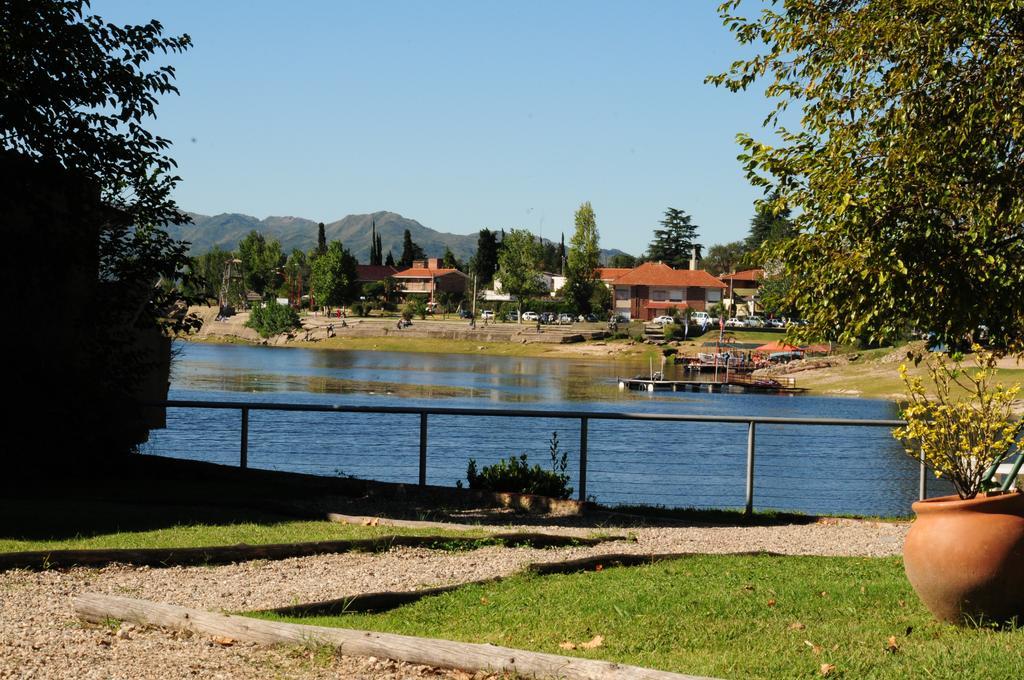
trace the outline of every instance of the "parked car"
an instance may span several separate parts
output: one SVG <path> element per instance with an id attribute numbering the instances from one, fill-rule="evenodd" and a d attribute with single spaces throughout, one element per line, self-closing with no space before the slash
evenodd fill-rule
<path id="1" fill-rule="evenodd" d="M 786 326 L 785 322 L 781 319 L 770 319 L 765 322 L 766 327 L 770 328 L 781 329 L 785 328 Z"/>
<path id="2" fill-rule="evenodd" d="M 519 322 L 519 315 L 517 311 L 511 311 L 513 312 L 508 312 L 506 316 L 506 320 L 512 322 Z"/>
<path id="3" fill-rule="evenodd" d="M 629 319 L 625 316 L 621 314 L 614 314 L 609 317 L 609 323 L 629 323 Z"/>
<path id="4" fill-rule="evenodd" d="M 596 322 L 598 321 L 598 317 L 594 314 L 590 314 L 586 315 L 585 320 L 585 321 L 590 322 Z"/>
<path id="5" fill-rule="evenodd" d="M 748 316 L 745 320 L 745 326 L 752 328 L 762 328 L 765 324 L 764 319 L 758 316 Z"/>
<path id="6" fill-rule="evenodd" d="M 481 319 L 486 320 L 495 320 L 495 314 L 493 310 L 483 310 L 481 313 Z"/>
<path id="7" fill-rule="evenodd" d="M 551 312 L 543 312 L 540 316 L 540 321 L 544 324 L 551 324 L 556 322 L 557 318 L 555 314 Z"/>
<path id="8" fill-rule="evenodd" d="M 652 323 L 656 325 L 661 326 L 674 323 L 674 317 L 666 315 L 662 315 L 652 319 Z"/>
<path id="9" fill-rule="evenodd" d="M 706 327 L 717 323 L 717 319 L 706 312 L 701 311 L 691 313 L 690 323 L 694 325 Z"/>
<path id="10" fill-rule="evenodd" d="M 730 328 L 742 328 L 747 326 L 743 319 L 737 318 L 730 318 L 725 321 L 724 326 Z"/>
<path id="11" fill-rule="evenodd" d="M 523 312 L 522 317 L 523 321 L 534 322 L 539 320 L 539 316 L 536 312 L 530 311 L 526 311 L 528 312 Z"/>
<path id="12" fill-rule="evenodd" d="M 572 316 L 568 314 L 564 313 L 559 315 L 557 322 L 561 325 L 571 325 L 574 321 Z"/>
<path id="13" fill-rule="evenodd" d="M 462 309 L 459 313 L 459 317 L 463 319 L 469 319 L 473 318 L 473 314 L 471 310 L 467 309 Z"/>

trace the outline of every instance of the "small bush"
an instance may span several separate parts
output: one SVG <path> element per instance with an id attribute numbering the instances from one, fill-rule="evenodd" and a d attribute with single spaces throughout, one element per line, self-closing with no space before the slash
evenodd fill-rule
<path id="1" fill-rule="evenodd" d="M 279 304 L 272 299 L 261 306 L 254 306 L 251 312 L 249 320 L 246 325 L 256 330 L 261 337 L 265 338 L 288 331 L 299 326 L 300 322 L 297 312 L 289 306 Z"/>
<path id="2" fill-rule="evenodd" d="M 532 494 L 567 500 L 574 490 L 568 486 L 569 477 L 566 473 L 568 455 L 568 451 L 560 451 L 557 432 L 553 432 L 549 445 L 552 470 L 545 470 L 536 464 L 530 467 L 526 452 L 517 457 L 512 456 L 493 465 L 486 466 L 478 473 L 475 459 L 470 459 L 467 468 L 467 478 L 470 489 L 494 492 L 508 492 Z"/>

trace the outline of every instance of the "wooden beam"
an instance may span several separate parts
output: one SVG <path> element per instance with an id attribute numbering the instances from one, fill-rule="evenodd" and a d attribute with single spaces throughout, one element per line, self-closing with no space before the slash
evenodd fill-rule
<path id="1" fill-rule="evenodd" d="M 705 680 L 692 676 L 596 660 L 533 652 L 496 646 L 338 628 L 292 624 L 222 614 L 135 599 L 96 594 L 82 594 L 75 599 L 75 609 L 80 618 L 94 622 L 116 619 L 143 625 L 151 625 L 264 644 L 306 644 L 310 642 L 333 645 L 348 655 L 379 657 L 434 667 L 459 669 L 469 672 L 483 671 L 512 673 L 523 676 L 554 677 L 575 680 Z"/>
<path id="2" fill-rule="evenodd" d="M 386 517 L 350 515 L 332 512 L 327 514 L 328 521 L 344 524 L 367 526 L 390 526 L 410 528 L 429 528 L 459 530 L 494 530 L 489 526 L 443 522 L 395 519 Z"/>

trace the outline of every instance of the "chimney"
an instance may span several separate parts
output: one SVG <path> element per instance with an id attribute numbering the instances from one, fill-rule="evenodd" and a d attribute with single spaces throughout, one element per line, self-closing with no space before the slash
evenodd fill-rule
<path id="1" fill-rule="evenodd" d="M 695 270 L 699 269 L 699 265 L 701 258 L 701 245 L 697 244 L 692 244 L 691 257 L 689 264 L 689 270 Z"/>

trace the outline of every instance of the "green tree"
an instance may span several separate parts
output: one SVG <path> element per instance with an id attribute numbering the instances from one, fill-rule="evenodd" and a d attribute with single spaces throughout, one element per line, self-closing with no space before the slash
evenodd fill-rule
<path id="1" fill-rule="evenodd" d="M 788 208 L 782 207 L 779 213 L 771 207 L 777 203 L 778 196 L 774 196 L 764 203 L 758 203 L 755 207 L 755 215 L 751 220 L 749 232 L 744 244 L 747 250 L 751 255 L 751 264 L 760 264 L 760 259 L 756 251 L 764 245 L 787 240 L 795 235 L 794 225 L 790 218 L 791 212 Z"/>
<path id="2" fill-rule="evenodd" d="M 361 291 L 361 287 L 358 281 L 357 261 L 339 241 L 332 241 L 329 245 L 326 253 L 312 262 L 311 289 L 317 304 L 324 306 L 344 306 L 356 299 Z"/>
<path id="3" fill-rule="evenodd" d="M 606 265 L 611 268 L 634 268 L 637 264 L 637 258 L 631 255 L 624 253 L 619 253 L 610 257 Z"/>
<path id="4" fill-rule="evenodd" d="M 575 214 L 575 230 L 571 239 L 567 257 L 566 278 L 563 294 L 577 314 L 586 314 L 591 312 L 591 300 L 595 290 L 599 286 L 604 287 L 599 278 L 597 270 L 600 256 L 599 237 L 594 210 L 589 202 L 584 202 Z"/>
<path id="5" fill-rule="evenodd" d="M 296 247 L 288 257 L 283 268 L 285 279 L 282 292 L 290 299 L 294 298 L 295 305 L 301 304 L 301 297 L 309 285 L 311 270 L 307 255 Z"/>
<path id="6" fill-rule="evenodd" d="M 751 182 L 763 188 L 773 211 L 793 209 L 796 237 L 768 247 L 765 255 L 783 264 L 791 283 L 786 299 L 809 319 L 813 330 L 841 341 L 887 342 L 912 327 L 932 331 L 952 346 L 968 341 L 982 323 L 989 327 L 990 341 L 1002 349 L 1022 349 L 1024 309 L 996 303 L 1024 296 L 1024 165 L 1022 159 L 1024 68 L 1024 9 L 1003 0 L 921 3 L 904 0 L 842 0 L 830 3 L 789 0 L 781 10 L 766 9 L 752 19 L 737 15 L 738 1 L 723 4 L 719 13 L 741 43 L 757 51 L 708 81 L 737 91 L 763 79 L 775 106 L 766 120 L 782 141 L 769 145 L 741 133 L 742 159 Z M 790 105 L 801 108 L 801 129 L 786 130 L 779 116 Z"/>
<path id="7" fill-rule="evenodd" d="M 403 269 L 411 267 L 414 260 L 424 259 L 425 255 L 423 249 L 412 240 L 410 230 L 406 229 L 403 235 L 403 249 L 401 257 L 398 264 L 399 268 Z"/>
<path id="8" fill-rule="evenodd" d="M 748 253 L 747 243 L 742 240 L 728 243 L 711 245 L 702 261 L 703 268 L 714 276 L 718 276 L 737 271 L 747 259 Z"/>
<path id="9" fill-rule="evenodd" d="M 189 267 L 196 277 L 188 284 L 195 287 L 191 292 L 197 298 L 207 300 L 214 300 L 218 298 L 227 261 L 233 257 L 232 253 L 224 250 L 216 245 L 210 251 L 198 256 L 191 257 Z"/>
<path id="10" fill-rule="evenodd" d="M 371 227 L 371 241 L 369 263 L 372 266 L 379 266 L 383 264 L 383 255 L 380 235 L 375 231 L 375 220 L 372 220 Z"/>
<path id="11" fill-rule="evenodd" d="M 688 269 L 692 251 L 692 247 L 695 243 L 699 227 L 692 223 L 692 218 L 683 211 L 670 207 L 666 209 L 665 218 L 661 221 L 662 229 L 654 230 L 654 238 L 648 249 L 648 260 L 660 261 L 674 268 L 681 269 Z"/>
<path id="12" fill-rule="evenodd" d="M 455 256 L 447 246 L 443 257 L 442 266 L 445 268 L 452 268 L 460 270 L 462 269 L 462 264 Z"/>
<path id="13" fill-rule="evenodd" d="M 285 262 L 285 258 L 281 250 L 280 243 L 274 239 L 267 241 L 265 237 L 253 229 L 238 245 L 238 256 L 242 261 L 244 281 L 247 288 L 263 296 L 277 291 L 283 283 L 284 278 L 281 271 L 281 267 Z"/>
<path id="14" fill-rule="evenodd" d="M 392 253 L 390 249 L 385 260 L 385 265 L 391 267 L 397 266 Z"/>
<path id="15" fill-rule="evenodd" d="M 539 264 L 542 256 L 541 249 L 531 233 L 524 229 L 513 229 L 505 236 L 499 256 L 499 271 L 496 277 L 500 279 L 502 290 L 516 298 L 516 306 L 521 321 L 522 308 L 524 299 L 544 295 L 545 289 Z"/>
<path id="16" fill-rule="evenodd" d="M 318 223 L 318 228 L 317 245 L 313 257 L 321 256 L 327 252 L 327 242 L 324 223 Z"/>
<path id="17" fill-rule="evenodd" d="M 473 262 L 473 272 L 477 277 L 479 287 L 483 287 L 492 281 L 498 268 L 498 254 L 499 248 L 497 238 L 497 232 L 486 229 L 481 229 L 478 236 L 477 249 Z"/>

